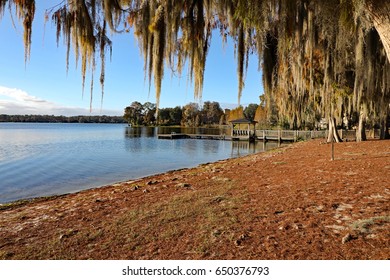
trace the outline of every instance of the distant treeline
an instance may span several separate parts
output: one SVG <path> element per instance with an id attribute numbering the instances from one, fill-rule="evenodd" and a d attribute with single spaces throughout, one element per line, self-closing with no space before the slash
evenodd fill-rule
<path id="1" fill-rule="evenodd" d="M 0 114 L 0 122 L 24 122 L 47 123 L 127 123 L 122 116 L 74 116 L 67 117 L 67 116 L 42 115 L 12 115 Z"/>
<path id="2" fill-rule="evenodd" d="M 223 110 L 218 102 L 212 101 L 205 101 L 202 105 L 192 102 L 182 107 L 178 106 L 171 108 L 160 108 L 157 112 L 156 104 L 149 102 L 142 104 L 138 101 L 134 101 L 124 109 L 124 119 L 130 124 L 135 126 L 146 125 L 150 126 L 157 125 L 178 125 L 188 127 L 194 127 L 216 125 L 225 125 L 231 120 L 243 118 L 254 120 L 258 106 L 260 105 L 254 104 L 250 104 L 244 109 L 242 106 L 232 110 L 227 109 Z"/>

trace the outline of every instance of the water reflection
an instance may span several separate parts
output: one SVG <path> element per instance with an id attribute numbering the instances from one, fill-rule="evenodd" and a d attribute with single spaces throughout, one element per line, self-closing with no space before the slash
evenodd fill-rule
<path id="1" fill-rule="evenodd" d="M 271 142 L 266 143 L 261 141 L 256 142 L 242 141 L 229 141 L 207 140 L 187 139 L 165 140 L 157 140 L 157 134 L 169 134 L 173 133 L 194 134 L 219 135 L 224 134 L 229 135 L 230 131 L 228 127 L 224 128 L 198 128 L 176 127 L 125 127 L 125 149 L 129 152 L 135 153 L 141 151 L 146 154 L 151 149 L 170 149 L 183 151 L 188 156 L 216 154 L 226 151 L 230 151 L 230 157 L 238 157 L 265 151 L 279 147 L 281 143 Z"/>
<path id="2" fill-rule="evenodd" d="M 265 142 L 259 141 L 255 142 L 245 141 L 231 141 L 232 145 L 231 150 L 231 157 L 238 157 L 243 156 L 249 154 L 262 152 L 274 149 L 279 147 L 284 144 L 282 144 L 275 142 Z"/>
<path id="3" fill-rule="evenodd" d="M 136 137 L 153 137 L 157 135 L 157 127 L 125 127 L 125 137 L 135 138 Z"/>
<path id="4" fill-rule="evenodd" d="M 158 130 L 158 134 L 170 134 L 173 132 L 177 133 L 190 134 L 196 134 L 217 135 L 223 135 L 223 134 L 227 135 L 231 132 L 230 131 L 228 127 L 224 128 L 204 128 L 196 127 L 198 128 L 184 127 L 159 127 Z"/>

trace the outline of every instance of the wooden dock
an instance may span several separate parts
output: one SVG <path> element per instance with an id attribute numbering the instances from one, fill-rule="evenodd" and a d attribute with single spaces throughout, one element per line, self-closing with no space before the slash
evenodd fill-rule
<path id="1" fill-rule="evenodd" d="M 231 136 L 221 135 L 201 134 L 193 134 L 177 133 L 173 133 L 171 134 L 159 134 L 157 135 L 158 139 L 200 139 L 219 140 L 231 140 Z"/>
<path id="2" fill-rule="evenodd" d="M 158 139 L 185 139 L 189 138 L 187 134 L 177 133 L 173 133 L 169 134 L 159 134 L 157 135 Z"/>
<path id="3" fill-rule="evenodd" d="M 192 134 L 182 133 L 160 134 L 157 135 L 158 139 L 201 139 L 220 140 L 241 141 L 243 140 L 248 141 L 261 141 L 266 142 L 270 141 L 275 142 L 294 142 L 302 140 L 316 139 L 321 138 L 326 138 L 328 130 L 314 131 L 286 130 L 241 130 L 234 129 L 230 135 L 223 134 L 219 135 L 211 134 Z M 339 133 L 343 140 L 348 141 L 356 141 L 356 130 L 339 130 Z M 380 130 L 367 130 L 366 133 L 369 138 L 379 138 Z"/>
<path id="4" fill-rule="evenodd" d="M 286 130 L 256 130 L 255 132 L 252 130 L 248 131 L 244 130 L 234 130 L 232 135 L 220 134 L 222 135 L 206 134 L 194 134 L 182 133 L 160 134 L 157 135 L 158 139 L 168 139 L 172 140 L 177 139 L 200 139 L 219 140 L 242 141 L 240 140 L 251 141 L 261 141 L 265 142 L 269 141 L 278 142 L 295 142 L 299 140 L 304 140 L 318 138 L 324 138 L 326 135 L 326 131 L 308 131 Z"/>

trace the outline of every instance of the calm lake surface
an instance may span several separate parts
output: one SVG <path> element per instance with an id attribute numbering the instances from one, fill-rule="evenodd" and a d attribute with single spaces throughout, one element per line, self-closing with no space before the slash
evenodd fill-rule
<path id="1" fill-rule="evenodd" d="M 128 180 L 135 179 L 176 169 L 191 167 L 204 163 L 260 152 L 278 145 L 271 143 L 266 146 L 261 142 L 256 143 L 209 140 L 194 140 L 190 139 L 172 140 L 157 140 L 157 133 L 184 132 L 215 134 L 220 134 L 221 130 L 206 130 L 194 129 L 190 131 L 183 131 L 178 128 L 130 128 L 123 124 L 49 124 L 27 123 L 0 123 L 0 203 L 34 197 L 68 193 Z"/>

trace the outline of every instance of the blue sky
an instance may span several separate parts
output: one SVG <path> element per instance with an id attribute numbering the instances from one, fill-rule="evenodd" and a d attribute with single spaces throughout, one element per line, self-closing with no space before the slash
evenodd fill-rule
<path id="1" fill-rule="evenodd" d="M 45 1 L 37 1 L 37 10 L 34 22 L 32 38 L 31 57 L 26 65 L 24 61 L 23 30 L 22 26 L 14 16 L 15 28 L 12 23 L 7 9 L 0 23 L 0 114 L 18 114 L 91 115 L 122 115 L 124 108 L 134 101 L 138 101 L 142 103 L 149 101 L 155 103 L 155 97 L 153 85 L 149 95 L 148 84 L 144 82 L 143 59 L 140 54 L 136 41 L 131 33 L 113 35 L 113 47 L 112 60 L 107 59 L 106 66 L 106 72 L 105 93 L 101 110 L 101 91 L 99 81 L 99 70 L 95 75 L 92 111 L 90 113 L 90 72 L 87 76 L 84 97 L 82 93 L 82 82 L 80 68 L 76 69 L 76 64 L 72 52 L 68 74 L 65 66 L 66 50 L 61 38 L 58 48 L 56 42 L 55 29 L 49 20 L 44 29 L 44 11 L 49 2 Z M 202 100 L 219 102 L 223 108 L 233 108 L 238 106 L 236 64 L 234 56 L 234 44 L 230 41 L 223 49 L 220 37 L 215 33 L 212 41 L 210 51 L 207 59 Z M 192 85 L 188 83 L 185 72 L 181 78 L 171 76 L 170 70 L 166 69 L 161 92 L 160 108 L 182 106 L 190 102 L 198 102 L 194 98 Z M 259 103 L 259 95 L 263 93 L 261 74 L 257 69 L 258 60 L 256 56 L 251 56 L 248 72 L 240 104 Z"/>

